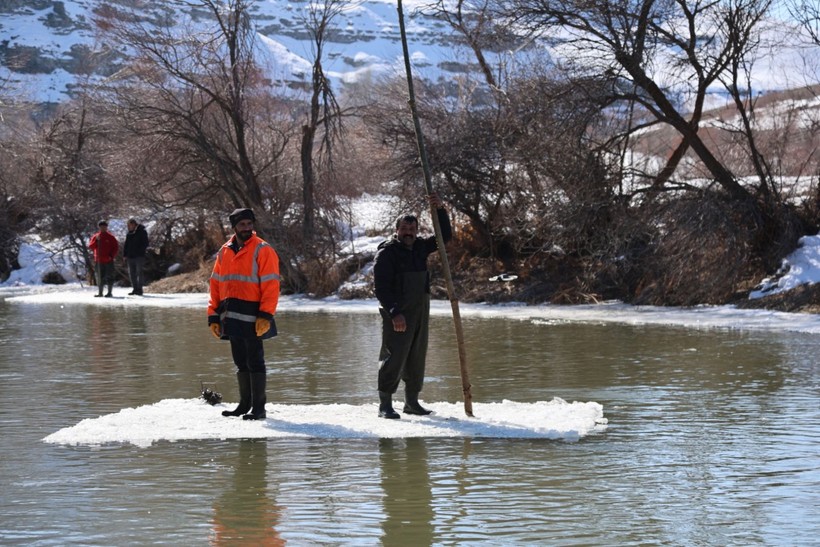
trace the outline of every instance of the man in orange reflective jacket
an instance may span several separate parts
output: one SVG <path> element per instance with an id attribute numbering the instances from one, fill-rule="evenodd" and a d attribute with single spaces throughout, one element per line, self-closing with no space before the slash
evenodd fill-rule
<path id="1" fill-rule="evenodd" d="M 266 371 L 262 341 L 277 335 L 274 317 L 280 292 L 279 258 L 276 252 L 269 244 L 257 236 L 254 230 L 255 215 L 251 209 L 237 209 L 228 216 L 235 233 L 227 243 L 219 250 L 210 280 L 210 295 L 208 307 L 208 323 L 212 333 L 217 339 L 229 339 L 233 359 L 236 366 L 240 398 L 239 404 L 234 410 L 222 412 L 224 416 L 241 416 L 245 419 L 258 420 L 266 418 Z"/>

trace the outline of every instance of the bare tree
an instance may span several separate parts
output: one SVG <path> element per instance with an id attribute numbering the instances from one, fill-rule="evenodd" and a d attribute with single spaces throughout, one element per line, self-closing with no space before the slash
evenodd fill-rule
<path id="1" fill-rule="evenodd" d="M 766 0 L 733 1 L 726 0 L 704 3 L 675 0 L 608 1 L 544 0 L 500 0 L 499 5 L 508 18 L 524 24 L 533 32 L 551 31 L 575 69 L 587 73 L 607 74 L 614 77 L 618 98 L 634 100 L 661 122 L 672 126 L 681 137 L 681 142 L 657 177 L 662 185 L 674 171 L 688 149 L 692 150 L 722 188 L 732 197 L 742 199 L 749 195 L 699 133 L 707 91 L 736 64 L 745 62 L 749 51 L 746 41 L 770 3 Z M 690 96 L 688 114 L 680 98 Z"/>
<path id="2" fill-rule="evenodd" d="M 332 171 L 333 147 L 342 130 L 341 121 L 341 109 L 336 99 L 332 86 L 324 71 L 323 64 L 326 53 L 325 49 L 331 33 L 333 20 L 342 12 L 345 4 L 342 0 L 324 0 L 324 2 L 308 5 L 304 23 L 312 38 L 313 56 L 309 103 L 307 109 L 307 119 L 303 125 L 300 151 L 303 185 L 303 235 L 306 246 L 314 241 L 316 229 L 316 191 L 317 181 L 316 166 L 317 160 L 315 152 L 317 133 L 321 132 L 319 146 L 328 167 L 328 171 Z"/>
<path id="3" fill-rule="evenodd" d="M 719 77 L 734 104 L 740 119 L 740 126 L 734 130 L 741 140 L 740 148 L 746 151 L 759 182 L 758 190 L 766 196 L 771 192 L 777 192 L 771 168 L 766 158 L 759 147 L 754 126 L 755 102 L 754 88 L 751 82 L 751 69 L 755 59 L 755 53 L 761 39 L 757 32 L 761 25 L 761 20 L 771 3 L 767 1 L 752 0 L 748 2 L 738 1 L 738 6 L 747 5 L 746 9 L 740 9 L 727 11 L 722 21 L 730 43 L 734 45 L 736 53 L 730 56 L 726 72 Z"/>
<path id="4" fill-rule="evenodd" d="M 820 45 L 820 0 L 790 0 L 787 4 L 787 9 L 792 18 L 806 30 L 812 42 L 816 45 Z"/>
<path id="5" fill-rule="evenodd" d="M 18 232 L 33 225 L 32 211 L 37 203 L 36 194 L 29 183 L 29 178 L 34 164 L 32 143 L 33 137 L 32 122 L 23 108 L 16 104 L 4 81 L 0 85 L 0 279 L 5 280 L 16 263 L 19 247 Z"/>
<path id="6" fill-rule="evenodd" d="M 222 208 L 250 207 L 257 211 L 257 229 L 277 245 L 286 279 L 292 289 L 299 290 L 304 281 L 293 259 L 299 252 L 293 246 L 286 211 L 292 208 L 294 195 L 288 191 L 290 169 L 285 163 L 292 132 L 283 99 L 277 99 L 257 59 L 256 34 L 249 15 L 252 2 L 245 0 L 210 0 L 178 1 L 168 2 L 168 8 L 199 10 L 208 16 L 179 27 L 142 19 L 115 11 L 110 5 L 100 11 L 98 26 L 105 34 L 135 51 L 134 63 L 122 71 L 129 85 L 112 85 L 109 89 L 123 120 L 131 130 L 145 138 L 146 154 L 153 150 L 168 156 L 168 162 L 153 168 L 153 174 L 164 176 L 157 195 L 172 196 L 171 203 L 205 203 Z"/>
<path id="7" fill-rule="evenodd" d="M 430 164 L 441 191 L 469 223 L 469 244 L 476 253 L 502 259 L 510 267 L 520 255 L 542 247 L 547 218 L 555 218 L 556 202 L 596 203 L 587 210 L 597 210 L 613 200 L 609 171 L 589 137 L 602 114 L 602 78 L 574 81 L 546 59 L 526 50 L 530 42 L 500 25 L 488 2 L 460 0 L 454 3 L 439 2 L 430 9 L 455 31 L 456 39 L 466 45 L 479 69 L 477 78 L 465 74 L 447 88 L 420 82 L 418 97 Z M 371 125 L 380 129 L 386 142 L 401 134 L 401 164 L 406 166 L 406 177 L 417 177 L 412 128 L 400 118 L 406 110 L 396 99 L 382 102 L 369 116 Z M 598 226 L 604 215 L 574 215 L 587 227 L 577 229 L 571 245 L 586 249 L 590 243 L 582 240 L 591 234 L 604 232 Z"/>
<path id="8" fill-rule="evenodd" d="M 97 117 L 93 104 L 87 95 L 61 106 L 59 113 L 41 127 L 34 144 L 36 153 L 32 158 L 34 163 L 29 182 L 38 196 L 36 210 L 39 217 L 48 220 L 38 227 L 42 234 L 58 239 L 65 239 L 67 246 L 83 259 L 87 272 L 93 272 L 92 258 L 87 247 L 88 237 L 96 228 L 98 220 L 108 218 L 119 210 L 118 187 L 105 170 L 105 162 L 109 152 L 117 139 L 113 128 L 105 118 Z"/>
<path id="9" fill-rule="evenodd" d="M 108 34 L 135 51 L 135 63 L 126 70 L 125 78 L 149 91 L 146 101 L 136 94 L 128 97 L 128 113 L 137 121 L 161 121 L 185 129 L 188 142 L 219 174 L 221 187 L 237 205 L 262 206 L 262 196 L 248 141 L 247 94 L 257 82 L 258 70 L 254 62 L 254 35 L 247 12 L 247 2 L 240 0 L 225 3 L 203 0 L 195 5 L 208 10 L 215 24 L 209 28 L 204 25 L 176 30 L 172 27 L 156 25 L 129 19 L 110 8 L 101 12 L 98 26 Z M 189 2 L 177 1 L 176 6 L 192 6 Z"/>
<path id="10" fill-rule="evenodd" d="M 488 48 L 495 49 L 504 41 L 499 37 L 505 34 L 503 27 L 497 24 L 490 6 L 489 0 L 479 0 L 475 3 L 464 0 L 458 0 L 454 3 L 439 1 L 431 9 L 432 13 L 447 22 L 456 33 L 456 36 L 460 36 L 472 52 L 487 85 L 494 89 L 499 90 L 498 73 L 498 67 L 494 67 L 485 53 Z"/>
<path id="11" fill-rule="evenodd" d="M 470 252 L 500 260 L 510 269 L 518 258 L 541 248 L 554 233 L 546 229 L 548 219 L 556 219 L 557 207 L 589 205 L 589 211 L 601 209 L 615 199 L 612 190 L 614 182 L 599 152 L 592 148 L 588 136 L 601 117 L 601 89 L 592 82 L 579 83 L 567 80 L 548 69 L 522 65 L 522 72 L 503 76 L 504 86 L 488 93 L 479 89 L 471 94 L 465 91 L 458 102 L 451 100 L 444 91 L 422 81 L 416 87 L 417 106 L 424 127 L 428 158 L 437 188 L 468 223 L 462 237 Z M 367 110 L 366 122 L 381 134 L 383 142 L 391 144 L 395 156 L 396 178 L 407 182 L 403 187 L 418 188 L 418 158 L 413 129 L 403 109 L 401 83 L 383 88 L 383 99 Z M 583 237 L 604 232 L 599 224 L 604 216 L 568 214 L 563 225 L 590 224 L 576 230 L 567 247 L 585 249 L 591 244 Z"/>

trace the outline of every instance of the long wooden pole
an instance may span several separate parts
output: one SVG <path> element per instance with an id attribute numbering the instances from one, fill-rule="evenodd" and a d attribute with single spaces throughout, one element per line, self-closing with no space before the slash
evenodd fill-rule
<path id="1" fill-rule="evenodd" d="M 435 205 L 431 205 L 431 211 L 441 262 L 453 315 L 459 358 L 465 412 L 467 416 L 473 417 L 472 406 L 472 395 L 467 362 L 466 351 L 458 301 L 456 296 L 447 254 Z M 408 102 L 413 120 L 419 155 L 422 167 L 425 184 L 428 195 L 433 193 L 432 180 L 422 132 L 416 106 L 412 73 L 405 29 L 402 0 L 398 0 L 398 15 L 409 96 Z"/>

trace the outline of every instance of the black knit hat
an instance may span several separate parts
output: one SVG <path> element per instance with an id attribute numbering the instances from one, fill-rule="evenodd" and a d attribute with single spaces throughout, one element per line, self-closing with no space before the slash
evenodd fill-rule
<path id="1" fill-rule="evenodd" d="M 247 208 L 240 208 L 235 210 L 229 215 L 229 219 L 232 227 L 235 227 L 238 222 L 245 219 L 248 219 L 255 222 L 255 218 L 254 214 L 252 210 Z"/>

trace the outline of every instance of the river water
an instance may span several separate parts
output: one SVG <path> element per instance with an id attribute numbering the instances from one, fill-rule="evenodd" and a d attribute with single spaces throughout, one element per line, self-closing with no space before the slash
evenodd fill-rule
<path id="1" fill-rule="evenodd" d="M 136 445 L 71 446 L 43 443 L 43 438 L 80 421 L 171 398 L 197 397 L 201 381 L 214 382 L 233 394 L 234 375 L 227 345 L 213 344 L 200 309 L 42 305 L 0 300 L 0 544 L 9 545 L 267 544 L 272 545 L 820 545 L 820 337 L 811 334 L 733 329 L 700 329 L 583 322 L 512 321 L 501 318 L 466 318 L 464 324 L 475 401 L 595 401 L 603 405 L 607 429 L 574 442 L 534 439 L 451 438 L 198 440 Z M 279 337 L 266 343 L 269 371 L 268 401 L 295 404 L 372 403 L 380 328 L 374 314 L 316 313 L 278 314 Z M 451 319 L 433 316 L 424 401 L 459 401 L 461 388 Z"/>

